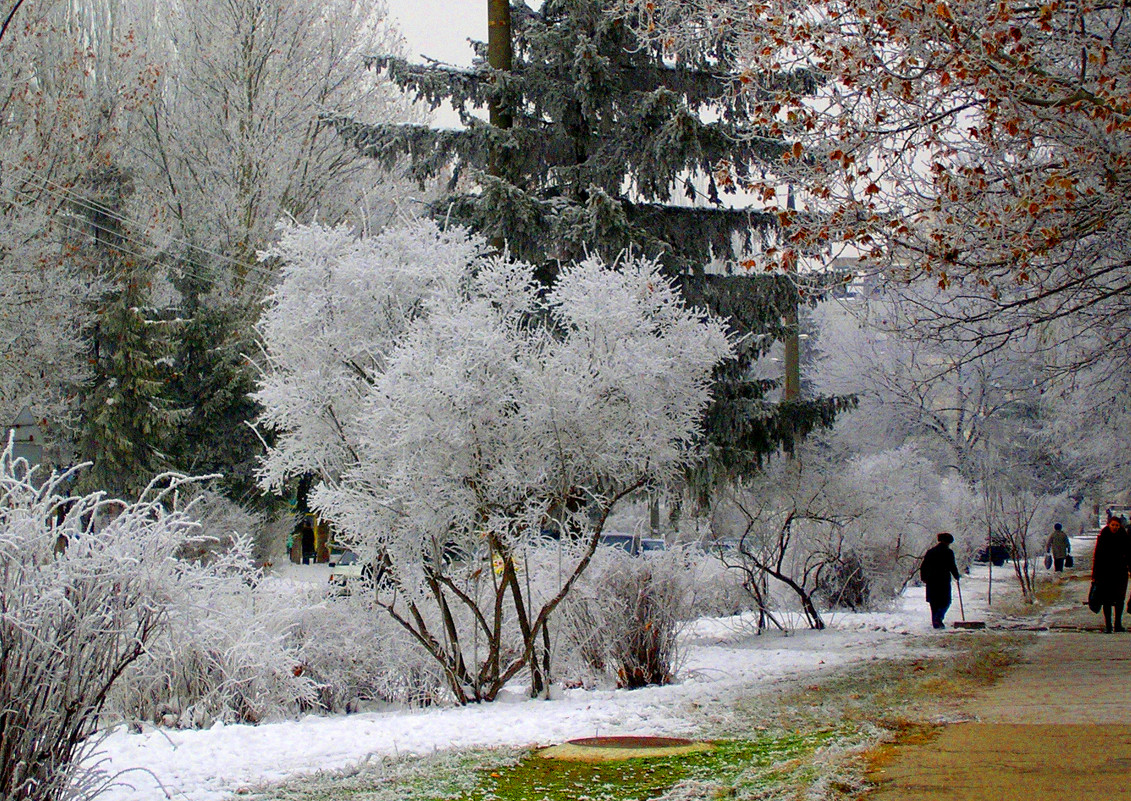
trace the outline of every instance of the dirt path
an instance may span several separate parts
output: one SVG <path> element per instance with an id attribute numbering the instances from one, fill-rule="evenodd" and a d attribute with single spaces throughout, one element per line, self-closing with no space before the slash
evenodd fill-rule
<path id="1" fill-rule="evenodd" d="M 1058 801 L 1131 799 L 1131 634 L 1102 634 L 1098 618 L 1083 606 L 1088 586 L 1086 567 L 1064 580 L 1060 602 L 1035 620 L 1026 621 L 1025 627 L 1041 631 L 1022 659 L 1002 680 L 962 703 L 958 716 L 969 721 L 942 726 L 930 734 L 883 747 L 874 756 L 868 778 L 878 785 L 868 801 L 989 801 L 999 799 L 1030 801 Z M 977 632 L 954 632 L 954 636 L 979 636 Z"/>

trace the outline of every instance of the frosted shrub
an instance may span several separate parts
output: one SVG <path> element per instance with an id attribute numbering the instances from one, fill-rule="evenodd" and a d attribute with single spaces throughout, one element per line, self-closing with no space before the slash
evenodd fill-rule
<path id="1" fill-rule="evenodd" d="M 178 602 L 176 587 L 216 585 L 233 562 L 221 559 L 209 565 L 179 561 L 174 555 L 198 534 L 189 509 L 178 509 L 178 493 L 189 480 L 178 476 L 162 476 L 134 504 L 108 499 L 98 494 L 70 498 L 68 491 L 74 472 L 37 479 L 21 460 L 12 460 L 10 447 L 0 458 L 0 743 L 0 798 L 39 801 L 94 797 L 105 784 L 97 770 L 80 768 L 82 758 L 96 747 L 98 718 L 116 682 L 164 632 Z"/>
<path id="2" fill-rule="evenodd" d="M 815 592 L 830 609 L 842 609 L 861 610 L 869 608 L 872 598 L 871 578 L 864 561 L 855 551 L 847 551 L 837 555 L 829 561 L 817 580 Z"/>
<path id="3" fill-rule="evenodd" d="M 451 698 L 442 670 L 434 660 L 414 642 L 409 634 L 386 615 L 380 614 L 372 600 L 361 593 L 349 596 L 326 599 L 324 603 L 309 607 L 303 612 L 298 643 L 303 675 L 314 684 L 319 705 L 328 711 L 349 712 L 382 703 L 425 707 Z"/>
<path id="4" fill-rule="evenodd" d="M 327 598 L 322 587 L 267 576 L 261 579 L 251 572 L 245 580 L 225 587 L 186 591 L 170 614 L 167 629 L 152 641 L 145 656 L 132 665 L 115 688 L 114 708 L 130 719 L 178 727 L 205 727 L 216 721 L 253 723 L 294 716 L 305 711 L 351 712 L 372 704 L 430 705 L 451 698 L 440 668 L 399 625 L 377 611 L 371 599 L 362 594 Z"/>
<path id="5" fill-rule="evenodd" d="M 198 522 L 201 536 L 199 553 L 190 555 L 195 558 L 209 558 L 209 554 L 229 549 L 237 536 L 246 536 L 252 541 L 252 557 L 256 565 L 261 565 L 270 559 L 269 529 L 264 516 L 250 512 L 220 493 L 202 488 L 193 499 L 194 517 Z"/>
<path id="6" fill-rule="evenodd" d="M 749 592 L 743 585 L 743 574 L 727 566 L 717 553 L 709 552 L 698 546 L 688 548 L 691 595 L 691 607 L 689 618 L 730 616 L 752 609 L 754 605 Z"/>
<path id="7" fill-rule="evenodd" d="M 594 257 L 562 268 L 552 288 L 541 287 L 531 266 L 491 255 L 485 241 L 457 228 L 420 221 L 365 239 L 316 226 L 287 230 L 271 256 L 280 259 L 282 279 L 260 324 L 270 366 L 255 396 L 265 409 L 260 423 L 277 435 L 259 474 L 264 487 L 274 490 L 298 474 L 318 473 L 310 502 L 364 558 L 380 558 L 386 568 L 374 600 L 438 662 L 457 701 L 490 700 L 513 678 L 526 672 L 534 695 L 547 690 L 551 617 L 588 565 L 608 516 L 622 500 L 646 486 L 663 485 L 696 455 L 714 367 L 733 353 L 723 323 L 689 306 L 655 263 L 632 257 L 611 266 Z M 552 586 L 517 570 L 546 529 L 579 547 L 569 549 Z"/>
<path id="8" fill-rule="evenodd" d="M 302 660 L 296 638 L 306 608 L 320 599 L 317 587 L 305 592 L 289 585 L 283 593 L 274 580 L 262 580 L 248 562 L 234 563 L 231 550 L 209 554 L 212 559 L 227 562 L 227 575 L 222 580 L 175 586 L 178 601 L 169 612 L 166 628 L 148 645 L 146 656 L 135 663 L 122 679 L 114 698 L 118 710 L 132 720 L 147 720 L 167 726 L 203 727 L 215 721 L 255 723 L 291 715 L 318 702 L 315 684 L 301 669 Z"/>
<path id="9" fill-rule="evenodd" d="M 599 548 L 583 585 L 568 599 L 562 618 L 574 668 L 580 674 L 570 677 L 575 681 L 601 676 L 615 681 L 618 687 L 634 688 L 652 684 L 667 684 L 674 678 L 679 662 L 678 634 L 691 609 L 695 570 L 682 551 L 653 552 L 634 558 L 618 548 Z"/>

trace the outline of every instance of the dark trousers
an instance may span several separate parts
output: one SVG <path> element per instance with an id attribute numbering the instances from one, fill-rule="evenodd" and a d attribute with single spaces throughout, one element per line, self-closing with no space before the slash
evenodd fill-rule
<path id="1" fill-rule="evenodd" d="M 1113 616 L 1114 618 L 1114 631 L 1123 631 L 1122 617 L 1124 610 L 1124 603 L 1122 600 L 1112 604 L 1104 603 L 1102 609 L 1105 621 L 1105 631 L 1109 632 L 1113 631 Z"/>
<path id="2" fill-rule="evenodd" d="M 944 628 L 943 619 L 951 603 L 949 598 L 944 601 L 939 602 L 933 601 L 929 602 L 931 610 L 932 624 L 934 628 Z"/>
<path id="3" fill-rule="evenodd" d="M 1055 558 L 1055 556 L 1053 560 L 1054 564 L 1054 572 L 1063 572 L 1065 562 L 1065 558 Z"/>

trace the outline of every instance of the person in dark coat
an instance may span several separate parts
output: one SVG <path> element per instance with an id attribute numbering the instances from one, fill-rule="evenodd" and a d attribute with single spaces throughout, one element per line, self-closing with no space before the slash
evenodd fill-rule
<path id="1" fill-rule="evenodd" d="M 1126 529 L 1118 518 L 1112 517 L 1098 535 L 1093 556 L 1092 578 L 1105 620 L 1105 633 L 1125 631 L 1122 621 L 1131 565 L 1131 546 Z"/>
<path id="2" fill-rule="evenodd" d="M 1054 532 L 1051 534 L 1046 543 L 1046 552 L 1051 556 L 1054 566 L 1054 572 L 1062 572 L 1065 566 L 1065 562 L 1068 555 L 1071 551 L 1071 545 L 1067 534 L 1063 531 L 1063 527 L 1061 523 L 1056 523 L 1054 527 Z"/>
<path id="3" fill-rule="evenodd" d="M 951 603 L 951 576 L 957 582 L 960 578 L 954 554 L 949 547 L 954 540 L 951 534 L 944 532 L 937 535 L 938 544 L 928 550 L 924 556 L 920 568 L 920 576 L 926 587 L 926 599 L 930 607 L 933 627 L 937 629 L 945 628 L 943 618 Z"/>

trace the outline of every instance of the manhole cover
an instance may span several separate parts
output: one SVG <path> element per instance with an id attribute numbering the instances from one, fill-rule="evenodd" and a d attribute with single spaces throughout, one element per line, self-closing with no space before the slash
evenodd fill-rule
<path id="1" fill-rule="evenodd" d="M 593 762 L 623 760 L 635 758 L 662 757 L 713 750 L 711 743 L 682 738 L 651 736 L 601 736 L 571 740 L 563 744 L 545 749 L 539 753 L 545 758 L 572 761 L 589 761 Z"/>

